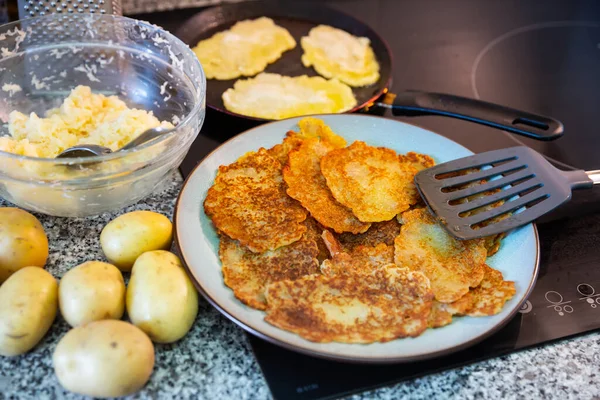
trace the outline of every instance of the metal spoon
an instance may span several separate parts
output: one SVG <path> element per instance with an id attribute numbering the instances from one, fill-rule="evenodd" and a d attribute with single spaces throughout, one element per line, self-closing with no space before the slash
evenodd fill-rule
<path id="1" fill-rule="evenodd" d="M 59 154 L 56 158 L 70 158 L 85 157 L 98 156 L 112 153 L 112 150 L 106 147 L 97 145 L 87 144 L 83 144 L 68 148 Z M 175 130 L 175 128 L 167 128 L 157 127 L 145 131 L 139 136 L 117 151 L 119 151 L 131 149 L 158 137 L 169 133 Z"/>

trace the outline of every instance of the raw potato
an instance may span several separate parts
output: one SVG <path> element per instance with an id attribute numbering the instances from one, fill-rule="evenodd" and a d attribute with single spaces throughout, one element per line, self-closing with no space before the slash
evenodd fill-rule
<path id="1" fill-rule="evenodd" d="M 198 298 L 197 292 L 177 256 L 167 251 L 152 251 L 144 254 L 138 258 L 132 270 L 130 281 L 127 288 L 126 303 L 128 315 L 132 323 L 144 331 L 155 343 L 170 343 L 179 340 L 190 330 L 198 311 Z"/>
<path id="2" fill-rule="evenodd" d="M 56 375 L 61 385 L 66 389 L 75 393 L 95 397 L 115 397 L 129 395 L 139 391 L 147 382 L 152 372 L 155 358 L 153 345 L 149 338 L 140 330 L 131 324 L 123 321 L 115 320 L 103 320 L 89 323 L 72 329 L 60 340 L 53 354 L 53 364 Z"/>
<path id="3" fill-rule="evenodd" d="M 29 213 L 17 208 L 4 207 L 0 209 L 0 283 L 4 282 L 13 273 L 22 268 L 29 266 L 43 267 L 48 257 L 48 240 L 42 225 L 36 217 Z"/>
<path id="4" fill-rule="evenodd" d="M 100 240 L 103 251 L 109 261 L 123 271 L 130 271 L 137 258 L 145 252 L 156 250 L 169 250 L 172 242 L 172 225 L 168 218 L 161 214 L 149 211 L 135 211 L 121 215 L 106 225 L 101 234 Z"/>
<path id="5" fill-rule="evenodd" d="M 105 319 L 119 319 L 123 316 L 125 304 L 125 284 L 121 272 L 113 265 L 97 261 L 89 261 L 77 266 L 66 273 L 60 281 L 59 290 L 59 305 L 61 313 L 66 321 L 73 327 L 94 321 Z"/>
<path id="6" fill-rule="evenodd" d="M 13 356 L 25 353 L 32 349 L 44 336 L 54 321 L 58 307 L 58 283 L 50 273 L 38 267 L 25 267 L 16 272 L 0 286 L 0 355 L 7 356 Z"/>

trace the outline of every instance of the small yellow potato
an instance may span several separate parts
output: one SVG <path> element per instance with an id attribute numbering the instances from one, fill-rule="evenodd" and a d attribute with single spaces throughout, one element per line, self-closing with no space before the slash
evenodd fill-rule
<path id="1" fill-rule="evenodd" d="M 65 389 L 78 394 L 100 398 L 126 396 L 139 391 L 147 382 L 152 372 L 155 360 L 154 347 L 147 335 L 130 323 L 118 320 L 101 320 L 82 325 L 72 329 L 60 340 L 53 354 L 53 366 L 59 382 Z"/>
<path id="2" fill-rule="evenodd" d="M 48 244 L 48 240 L 41 223 L 36 217 L 29 213 L 18 208 L 2 207 L 0 210 L 0 283 L 4 282 L 11 275 L 19 269 L 29 266 L 44 267 L 49 254 Z"/>
<path id="3" fill-rule="evenodd" d="M 59 305 L 61 313 L 66 321 L 73 327 L 94 321 L 105 319 L 119 319 L 123 316 L 125 305 L 125 284 L 121 272 L 113 265 L 98 261 L 90 261 L 79 265 L 67 272 L 60 281 L 59 288 Z"/>
<path id="4" fill-rule="evenodd" d="M 169 250 L 172 242 L 173 234 L 173 226 L 167 217 L 161 214 L 149 211 L 135 211 L 121 215 L 105 226 L 100 236 L 100 240 L 103 251 L 109 262 L 123 271 L 130 271 L 137 258 L 145 252 L 156 250 Z"/>
<path id="5" fill-rule="evenodd" d="M 198 294 L 190 279 L 187 275 L 178 257 L 170 252 L 160 250 L 145 253 L 138 258 L 133 267 L 130 280 L 127 288 L 126 305 L 129 318 L 133 323 L 147 334 L 155 343 L 169 343 L 177 341 L 187 334 L 193 323 L 198 311 Z"/>
<path id="6" fill-rule="evenodd" d="M 13 356 L 23 354 L 34 348 L 47 332 L 54 320 L 58 309 L 58 284 L 55 278 L 47 271 L 38 267 L 25 267 L 12 274 L 0 287 L 0 355 L 7 356 Z"/>

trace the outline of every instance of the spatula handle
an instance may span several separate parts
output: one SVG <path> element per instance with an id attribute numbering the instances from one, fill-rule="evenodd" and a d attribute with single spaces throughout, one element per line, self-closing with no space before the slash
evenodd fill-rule
<path id="1" fill-rule="evenodd" d="M 562 137 L 564 128 L 561 122 L 552 118 L 538 115 L 483 101 L 453 95 L 412 91 L 397 93 L 392 104 L 388 105 L 392 110 L 393 115 L 399 116 L 438 115 L 461 119 L 492 127 L 539 140 L 549 141 Z"/>
<path id="2" fill-rule="evenodd" d="M 595 184 L 593 176 L 590 175 L 590 171 L 592 174 L 594 171 L 573 170 L 569 171 L 563 171 L 557 170 L 567 181 L 569 183 L 572 190 L 581 189 L 587 189 L 591 188 Z"/>
<path id="3" fill-rule="evenodd" d="M 600 184 L 600 170 L 593 170 L 591 171 L 586 171 L 586 174 L 592 182 L 594 186 Z"/>

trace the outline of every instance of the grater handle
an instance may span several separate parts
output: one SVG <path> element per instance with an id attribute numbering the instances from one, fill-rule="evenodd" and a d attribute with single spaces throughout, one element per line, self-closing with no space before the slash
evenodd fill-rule
<path id="1" fill-rule="evenodd" d="M 393 115 L 400 116 L 436 115 L 461 119 L 492 127 L 535 139 L 546 141 L 554 140 L 562 136 L 564 132 L 563 124 L 555 119 L 526 112 L 495 104 L 469 98 L 446 94 L 411 91 L 407 91 L 396 94 L 392 104 L 383 105 L 392 110 Z"/>

